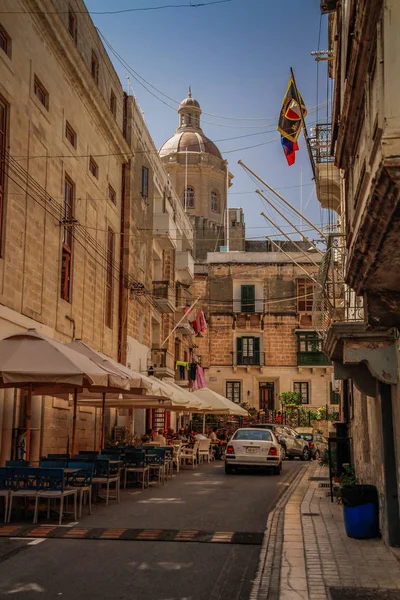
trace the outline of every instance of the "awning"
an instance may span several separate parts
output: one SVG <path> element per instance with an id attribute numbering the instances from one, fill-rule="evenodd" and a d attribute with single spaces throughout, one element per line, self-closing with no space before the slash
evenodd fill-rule
<path id="1" fill-rule="evenodd" d="M 228 399 L 208 388 L 203 388 L 192 393 L 198 397 L 198 398 L 207 404 L 211 405 L 211 410 L 204 410 L 205 413 L 234 415 L 237 416 L 248 416 L 248 412 L 237 404 L 232 402 Z"/>

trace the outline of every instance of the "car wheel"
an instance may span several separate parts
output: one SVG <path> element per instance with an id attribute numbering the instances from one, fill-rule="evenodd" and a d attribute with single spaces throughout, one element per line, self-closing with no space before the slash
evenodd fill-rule
<path id="1" fill-rule="evenodd" d="M 314 456 L 314 460 L 319 461 L 320 457 L 320 451 L 317 449 Z"/>
<path id="2" fill-rule="evenodd" d="M 309 447 L 305 447 L 303 450 L 301 457 L 300 457 L 302 461 L 308 461 L 310 457 L 310 451 Z"/>
<path id="3" fill-rule="evenodd" d="M 273 467 L 273 474 L 275 475 L 279 475 L 281 471 L 281 465 L 279 466 Z"/>
<path id="4" fill-rule="evenodd" d="M 285 460 L 287 454 L 286 452 L 286 448 L 283 444 L 281 450 L 281 457 L 282 461 Z"/>
<path id="5" fill-rule="evenodd" d="M 233 468 L 232 466 L 225 463 L 225 474 L 232 474 L 233 472 Z"/>
<path id="6" fill-rule="evenodd" d="M 288 460 L 294 460 L 295 457 L 292 455 L 291 454 L 288 458 L 290 459 Z"/>

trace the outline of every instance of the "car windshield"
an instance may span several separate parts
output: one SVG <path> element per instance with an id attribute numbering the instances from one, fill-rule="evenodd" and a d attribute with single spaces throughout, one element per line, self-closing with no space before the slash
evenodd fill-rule
<path id="1" fill-rule="evenodd" d="M 298 434 L 304 439 L 307 441 L 312 441 L 313 437 L 313 435 L 311 434 L 303 433 Z"/>
<path id="2" fill-rule="evenodd" d="M 238 430 L 232 439 L 237 440 L 247 440 L 254 441 L 252 440 L 261 441 L 272 441 L 272 436 L 269 430 Z"/>

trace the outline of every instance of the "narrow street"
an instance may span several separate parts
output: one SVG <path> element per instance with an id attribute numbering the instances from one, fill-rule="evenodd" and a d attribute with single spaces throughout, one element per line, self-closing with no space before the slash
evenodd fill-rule
<path id="1" fill-rule="evenodd" d="M 34 541 L 0 539 L 0 595 L 18 598 L 62 598 L 68 600 L 88 598 L 128 600 L 136 599 L 147 600 L 244 600 L 249 598 L 261 548 L 260 541 L 254 544 L 147 541 L 71 540 L 66 539 Z M 225 476 L 223 462 L 200 465 L 198 469 L 181 472 L 161 488 L 154 486 L 143 492 L 134 489 L 122 494 L 121 504 L 95 505 L 92 516 L 84 515 L 78 526 L 90 528 L 124 528 L 201 530 L 205 531 L 263 533 L 268 515 L 282 492 L 304 463 L 286 461 L 281 476 L 251 472 Z"/>

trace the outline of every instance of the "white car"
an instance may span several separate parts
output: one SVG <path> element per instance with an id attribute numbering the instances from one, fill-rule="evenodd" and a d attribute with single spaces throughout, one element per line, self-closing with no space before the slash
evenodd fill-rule
<path id="1" fill-rule="evenodd" d="M 235 467 L 267 467 L 272 468 L 274 474 L 281 474 L 282 466 L 281 446 L 273 432 L 267 429 L 261 429 L 253 428 L 242 428 L 237 430 L 228 443 L 225 455 L 225 473 L 230 475 Z"/>

